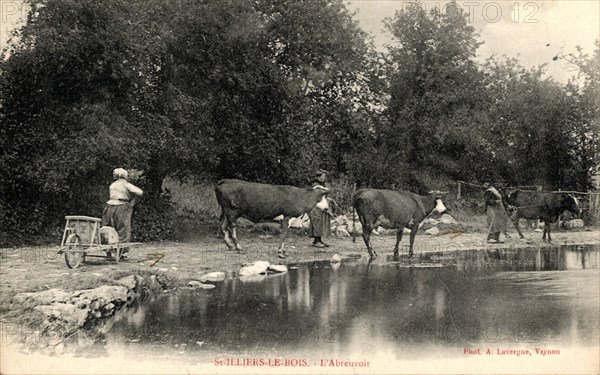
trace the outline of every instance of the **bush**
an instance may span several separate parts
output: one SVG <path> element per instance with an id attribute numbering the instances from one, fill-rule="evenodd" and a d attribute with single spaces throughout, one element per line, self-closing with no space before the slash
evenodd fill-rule
<path id="1" fill-rule="evenodd" d="M 175 210 L 170 194 L 163 194 L 159 200 L 142 200 L 139 204 L 135 206 L 132 221 L 132 241 L 145 242 L 159 240 L 166 240 L 174 238 L 174 225 L 176 218 Z"/>

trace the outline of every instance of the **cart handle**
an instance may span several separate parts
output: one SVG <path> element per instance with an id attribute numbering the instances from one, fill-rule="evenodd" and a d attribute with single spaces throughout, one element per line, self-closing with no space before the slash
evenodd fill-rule
<path id="1" fill-rule="evenodd" d="M 67 220 L 81 220 L 97 222 L 101 222 L 102 220 L 103 219 L 93 217 L 85 216 L 73 216 L 69 215 L 64 217 Z"/>

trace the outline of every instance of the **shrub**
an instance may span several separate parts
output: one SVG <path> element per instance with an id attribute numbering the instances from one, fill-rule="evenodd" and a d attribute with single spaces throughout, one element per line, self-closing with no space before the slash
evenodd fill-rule
<path id="1" fill-rule="evenodd" d="M 162 195 L 160 199 L 156 200 L 142 200 L 139 204 L 135 206 L 132 221 L 132 240 L 143 242 L 161 240 L 173 239 L 174 235 L 175 209 L 170 195 L 168 193 Z"/>

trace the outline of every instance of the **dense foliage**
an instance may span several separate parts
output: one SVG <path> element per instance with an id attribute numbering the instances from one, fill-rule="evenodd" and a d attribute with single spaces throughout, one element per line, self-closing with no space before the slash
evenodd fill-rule
<path id="1" fill-rule="evenodd" d="M 451 178 L 473 181 L 501 179 L 517 184 L 543 184 L 547 189 L 565 188 L 586 190 L 599 163 L 598 45 L 592 55 L 556 56 L 578 68 L 579 77 L 565 86 L 544 77 L 544 67 L 524 68 L 515 59 L 491 59 L 484 65 L 474 62 L 479 39 L 457 4 L 427 12 L 416 3 L 384 21 L 394 40 L 385 53 L 375 51 L 366 34 L 359 27 L 342 0 L 199 0 L 27 0 L 30 14 L 0 58 L 0 235 L 0 244 L 57 229 L 65 214 L 101 215 L 113 167 L 123 167 L 142 172 L 136 181 L 147 193 L 136 214 L 136 231 L 143 240 L 166 237 L 172 232 L 173 213 L 161 187 L 166 177 L 211 181 L 226 177 L 302 185 L 318 166 L 350 177 L 360 185 L 392 186 L 420 191 L 440 187 Z"/>

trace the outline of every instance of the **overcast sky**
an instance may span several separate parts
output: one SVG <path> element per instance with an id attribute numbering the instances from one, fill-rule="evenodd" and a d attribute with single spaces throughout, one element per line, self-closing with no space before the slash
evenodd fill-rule
<path id="1" fill-rule="evenodd" d="M 544 63 L 548 63 L 547 74 L 564 83 L 573 73 L 564 62 L 551 60 L 559 53 L 567 54 L 575 51 L 575 46 L 580 45 L 586 52 L 591 53 L 594 47 L 594 41 L 600 37 L 600 0 L 507 1 L 492 1 L 460 0 L 456 2 L 470 14 L 469 20 L 478 31 L 480 41 L 485 42 L 478 50 L 479 59 L 483 61 L 493 54 L 519 58 L 522 64 L 528 67 L 540 65 Z M 362 28 L 373 36 L 377 47 L 383 50 L 384 45 L 391 42 L 391 36 L 384 31 L 382 20 L 386 17 L 392 17 L 396 11 L 406 7 L 409 2 L 400 0 L 349 0 L 349 8 L 358 11 L 356 17 Z M 425 1 L 423 6 L 430 9 L 436 6 L 443 8 L 447 1 Z"/>
<path id="2" fill-rule="evenodd" d="M 478 51 L 481 62 L 491 55 L 516 57 L 527 67 L 548 63 L 548 74 L 561 82 L 565 82 L 573 74 L 563 62 L 551 60 L 558 53 L 568 54 L 575 51 L 575 46 L 580 45 L 587 53 L 592 53 L 594 41 L 600 37 L 600 0 L 565 0 L 531 1 L 499 0 L 493 1 L 459 0 L 457 4 L 470 13 L 470 21 L 478 31 L 480 41 L 485 42 Z M 356 17 L 363 29 L 373 36 L 377 47 L 383 51 L 385 44 L 391 41 L 390 36 L 384 30 L 382 21 L 386 17 L 392 17 L 396 11 L 407 6 L 408 1 L 398 0 L 346 0 L 350 9 L 358 11 Z M 20 0 L 0 0 L 0 47 L 4 47 L 8 33 L 24 15 Z M 448 1 L 423 1 L 425 8 L 443 7 Z"/>

